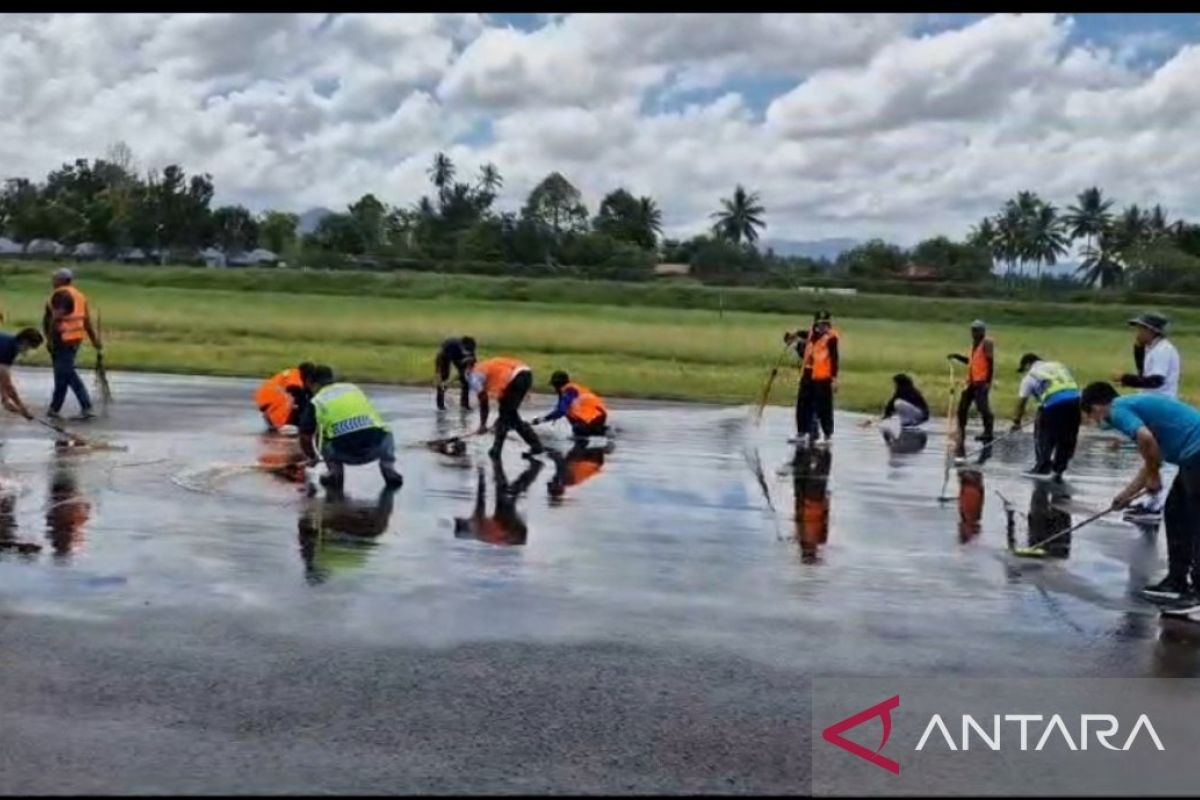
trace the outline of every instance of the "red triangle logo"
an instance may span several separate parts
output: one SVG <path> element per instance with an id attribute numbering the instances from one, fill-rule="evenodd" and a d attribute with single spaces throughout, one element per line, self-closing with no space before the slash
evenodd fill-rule
<path id="1" fill-rule="evenodd" d="M 900 774 L 900 763 L 879 754 L 885 746 L 891 734 L 891 710 L 898 707 L 900 703 L 899 694 L 892 697 L 842 720 L 824 729 L 822 735 L 824 740 L 894 774 Z M 883 727 L 883 735 L 879 746 L 874 752 L 843 737 L 843 733 L 875 717 L 880 717 Z"/>

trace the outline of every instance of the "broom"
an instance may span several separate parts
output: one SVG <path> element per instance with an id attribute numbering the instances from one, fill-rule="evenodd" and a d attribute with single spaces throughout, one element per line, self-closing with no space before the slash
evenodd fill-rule
<path id="1" fill-rule="evenodd" d="M 757 426 L 761 421 L 764 410 L 770 395 L 774 380 L 787 355 L 791 348 L 791 344 L 785 343 L 784 347 L 767 377 L 759 394 L 758 403 L 755 412 L 755 425 Z"/>
<path id="2" fill-rule="evenodd" d="M 97 351 L 95 365 L 95 382 L 97 391 L 100 395 L 102 406 L 106 408 L 113 399 L 104 364 L 104 360 L 102 351 Z M 100 312 L 97 308 L 97 332 L 101 341 L 103 340 L 102 326 Z"/>
<path id="3" fill-rule="evenodd" d="M 1046 545 L 1055 540 L 1068 535 L 1087 525 L 1121 509 L 1114 507 L 1110 507 L 1088 517 L 1079 523 L 1049 537 L 1038 544 L 1030 547 L 1014 548 L 1012 551 L 1014 555 L 1026 558 L 1044 558 L 1049 557 L 1049 552 L 1045 549 Z M 1131 501 L 1140 497 L 1146 492 L 1139 492 Z"/>

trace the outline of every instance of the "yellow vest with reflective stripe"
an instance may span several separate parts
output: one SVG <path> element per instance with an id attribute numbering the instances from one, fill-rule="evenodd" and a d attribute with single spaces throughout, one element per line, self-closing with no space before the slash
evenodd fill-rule
<path id="1" fill-rule="evenodd" d="M 1034 395 L 1040 407 L 1049 399 L 1060 392 L 1067 390 L 1077 390 L 1078 386 L 1073 377 L 1064 365 L 1058 362 L 1040 361 L 1033 364 L 1028 371 L 1039 381 L 1040 393 L 1035 389 Z"/>
<path id="2" fill-rule="evenodd" d="M 335 383 L 322 388 L 312 399 L 316 419 L 319 442 L 324 443 L 337 437 L 361 430 L 376 428 L 387 430 L 387 426 L 364 393 L 355 385 L 348 383 Z"/>

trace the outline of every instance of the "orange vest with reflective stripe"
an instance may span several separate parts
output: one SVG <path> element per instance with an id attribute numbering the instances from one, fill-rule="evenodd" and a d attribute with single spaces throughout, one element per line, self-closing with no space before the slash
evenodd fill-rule
<path id="1" fill-rule="evenodd" d="M 803 360 L 803 369 L 811 368 L 813 380 L 822 381 L 832 380 L 832 360 L 828 348 L 829 342 L 839 337 L 837 331 L 831 327 L 825 334 L 815 341 L 809 339 L 806 343 Z"/>
<path id="2" fill-rule="evenodd" d="M 86 335 L 85 323 L 87 316 L 87 301 L 83 293 L 70 284 L 57 288 L 52 294 L 51 298 L 59 292 L 67 292 L 73 300 L 73 311 L 56 322 L 56 329 L 63 344 L 77 344 L 83 341 Z"/>
<path id="3" fill-rule="evenodd" d="M 290 396 L 287 391 L 288 388 L 303 388 L 303 381 L 297 368 L 289 368 L 269 378 L 261 384 L 255 394 L 256 405 L 261 409 L 278 403 L 282 400 L 290 400 Z"/>
<path id="4" fill-rule="evenodd" d="M 584 424 L 590 424 L 594 422 L 602 415 L 606 414 L 606 408 L 600 398 L 587 387 L 575 382 L 569 382 L 563 388 L 564 393 L 573 388 L 578 394 L 566 413 L 568 419 L 578 421 Z"/>
<path id="5" fill-rule="evenodd" d="M 484 377 L 484 389 L 488 395 L 498 399 L 518 371 L 523 369 L 527 370 L 528 366 L 519 360 L 511 357 L 495 357 L 477 363 L 473 370 Z"/>
<path id="6" fill-rule="evenodd" d="M 987 381 L 989 372 L 987 355 L 985 351 L 985 345 L 991 343 L 991 339 L 984 339 L 979 346 L 973 348 L 970 356 L 969 367 L 969 381 L 972 383 L 983 383 Z"/>

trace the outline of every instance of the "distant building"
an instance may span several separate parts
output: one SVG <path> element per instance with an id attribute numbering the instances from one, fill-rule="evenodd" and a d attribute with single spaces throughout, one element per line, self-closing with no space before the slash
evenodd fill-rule
<path id="1" fill-rule="evenodd" d="M 654 272 L 656 276 L 685 276 L 689 275 L 691 270 L 690 264 L 684 263 L 660 263 L 655 265 Z"/>
<path id="2" fill-rule="evenodd" d="M 918 264 L 911 262 L 906 265 L 900 276 L 908 281 L 935 281 L 939 279 L 939 274 L 936 268 L 930 266 Z"/>
<path id="3" fill-rule="evenodd" d="M 5 237 L 0 237 L 0 256 L 13 256 L 22 254 L 25 248 L 20 244 L 12 240 Z"/>
<path id="4" fill-rule="evenodd" d="M 228 255 L 227 264 L 233 267 L 251 267 L 274 266 L 279 262 L 279 256 L 272 251 L 262 248 L 258 248 L 251 251 Z"/>
<path id="5" fill-rule="evenodd" d="M 124 263 L 146 263 L 151 259 L 144 251 L 139 248 L 127 248 L 121 251 L 118 255 L 118 260 Z"/>

